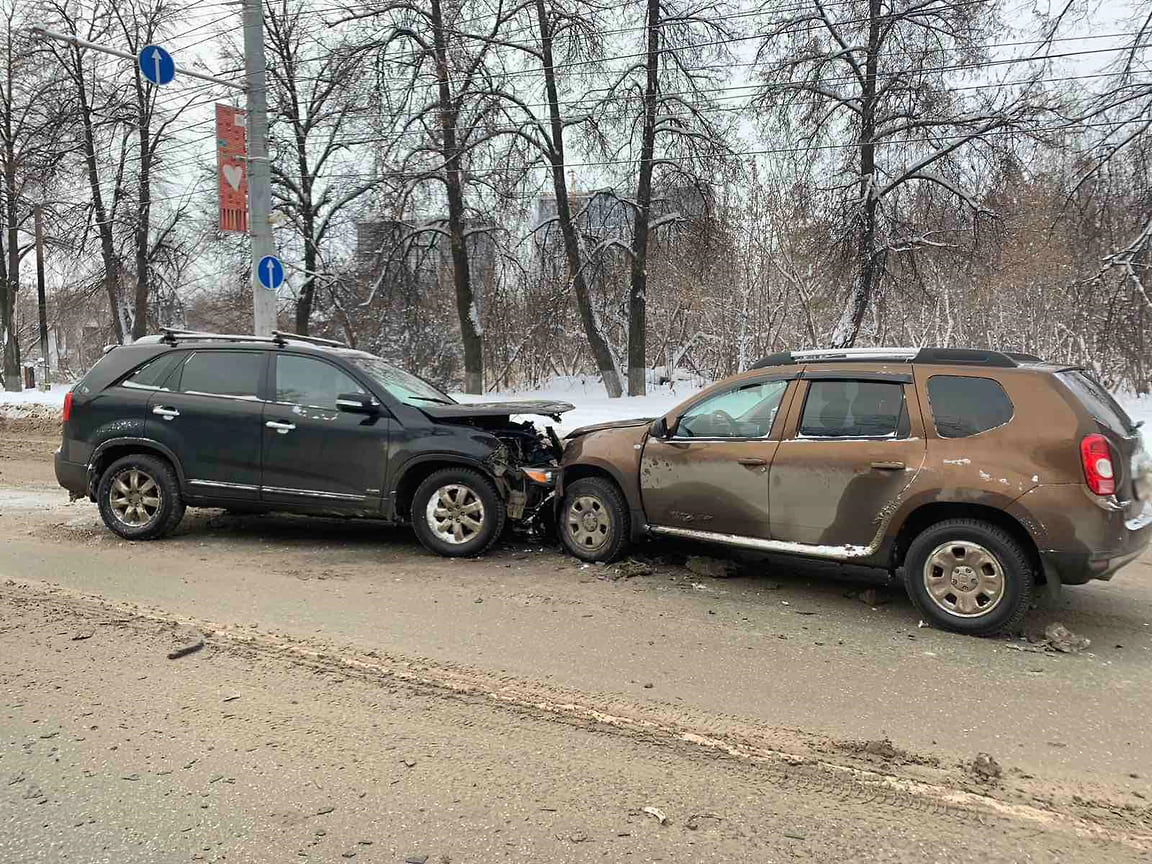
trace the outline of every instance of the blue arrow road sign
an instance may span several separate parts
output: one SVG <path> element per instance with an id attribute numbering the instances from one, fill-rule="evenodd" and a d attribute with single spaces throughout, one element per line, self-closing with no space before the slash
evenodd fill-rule
<path id="1" fill-rule="evenodd" d="M 170 83 L 175 75 L 175 64 L 170 54 L 164 49 L 155 45 L 146 45 L 140 52 L 138 56 L 138 62 L 141 72 L 147 80 L 156 85 L 164 85 Z"/>
<path id="2" fill-rule="evenodd" d="M 258 263 L 257 274 L 260 282 L 267 290 L 275 290 L 284 282 L 284 269 L 280 260 L 274 256 L 265 256 Z"/>

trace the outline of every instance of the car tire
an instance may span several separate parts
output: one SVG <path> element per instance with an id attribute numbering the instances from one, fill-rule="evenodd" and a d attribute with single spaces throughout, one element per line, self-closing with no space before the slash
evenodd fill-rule
<path id="1" fill-rule="evenodd" d="M 620 558 L 627 549 L 629 541 L 630 514 L 623 496 L 616 484 L 606 478 L 586 477 L 575 481 L 567 487 L 559 514 L 557 529 L 564 547 L 573 555 L 583 560 L 593 562 L 611 562 Z"/>
<path id="2" fill-rule="evenodd" d="M 1029 606 L 1035 583 L 1035 565 L 1027 549 L 1010 533 L 997 525 L 974 519 L 951 519 L 931 526 L 919 534 L 909 547 L 904 564 L 904 580 L 907 593 L 924 618 L 940 628 L 972 635 L 986 635 L 1018 631 Z"/>
<path id="3" fill-rule="evenodd" d="M 163 537 L 172 531 L 182 520 L 185 508 L 176 474 L 170 463 L 159 457 L 143 454 L 134 454 L 117 459 L 105 469 L 98 484 L 96 497 L 101 516 L 106 526 L 116 534 L 128 540 L 155 540 Z"/>
<path id="4" fill-rule="evenodd" d="M 466 557 L 481 555 L 502 535 L 506 519 L 506 506 L 492 482 L 478 470 L 460 467 L 438 470 L 430 475 L 419 485 L 412 499 L 410 519 L 418 539 L 428 550 L 445 557 Z"/>

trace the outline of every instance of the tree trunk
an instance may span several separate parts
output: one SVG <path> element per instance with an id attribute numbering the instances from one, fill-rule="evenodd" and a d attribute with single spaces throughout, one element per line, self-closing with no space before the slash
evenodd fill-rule
<path id="1" fill-rule="evenodd" d="M 628 302 L 628 378 L 629 394 L 633 396 L 645 395 L 646 389 L 646 308 L 647 264 L 658 87 L 661 14 L 660 0 L 648 0 L 645 102 L 638 183 L 635 208 L 630 287 Z"/>
<path id="2" fill-rule="evenodd" d="M 97 161 L 91 107 L 88 100 L 83 73 L 82 55 L 79 48 L 74 48 L 72 57 L 75 64 L 74 80 L 77 86 L 77 93 L 83 130 L 85 160 L 97 229 L 100 237 L 104 287 L 113 321 L 115 336 L 118 343 L 123 344 L 126 336 L 121 320 L 118 296 L 119 282 L 119 261 L 115 251 L 113 229 L 104 202 Z"/>
<path id="3" fill-rule="evenodd" d="M 881 19 L 881 0 L 869 0 L 869 38 L 861 103 L 859 202 L 860 214 L 855 232 L 854 255 L 855 265 L 850 293 L 830 343 L 832 348 L 847 348 L 853 346 L 876 289 L 882 270 L 882 252 L 876 248 L 876 213 L 879 203 L 876 193 L 875 163 L 877 82 Z"/>
<path id="4" fill-rule="evenodd" d="M 440 0 L 431 0 L 431 11 L 437 72 L 439 105 L 448 207 L 450 245 L 456 301 L 464 352 L 464 392 L 471 394 L 482 394 L 484 386 L 482 329 L 472 287 L 465 235 L 466 230 L 463 185 L 461 177 L 461 156 L 457 141 L 458 112 L 454 106 L 449 81 L 448 53 Z"/>
<path id="5" fill-rule="evenodd" d="M 135 74 L 138 115 L 137 119 L 140 151 L 139 197 L 135 230 L 136 254 L 136 285 L 131 336 L 133 341 L 146 335 L 148 324 L 148 303 L 150 294 L 149 263 L 150 209 L 150 172 L 153 155 L 150 138 L 150 114 L 147 104 L 147 98 L 139 70 Z"/>
<path id="6" fill-rule="evenodd" d="M 13 392 L 23 390 L 22 383 L 18 339 L 15 318 L 15 304 L 19 281 L 19 267 L 20 263 L 16 180 L 15 173 L 15 155 L 11 135 L 7 135 L 4 177 L 5 191 L 5 215 L 7 238 L 6 281 L 4 295 L 0 300 L 0 339 L 3 343 L 3 373 L 5 390 Z"/>
<path id="7" fill-rule="evenodd" d="M 557 206 L 557 216 L 564 244 L 565 254 L 579 313 L 590 348 L 610 398 L 618 398 L 623 394 L 619 370 L 597 320 L 584 274 L 579 239 L 572 219 L 566 181 L 562 118 L 560 113 L 552 53 L 552 35 L 544 0 L 536 0 L 543 51 L 544 72 L 550 116 L 552 147 L 549 157 Z"/>

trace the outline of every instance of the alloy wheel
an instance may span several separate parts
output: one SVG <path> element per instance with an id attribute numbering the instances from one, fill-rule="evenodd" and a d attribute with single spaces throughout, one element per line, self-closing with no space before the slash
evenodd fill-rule
<path id="1" fill-rule="evenodd" d="M 137 467 L 126 467 L 115 476 L 109 490 L 109 506 L 118 521 L 127 526 L 137 528 L 145 526 L 154 520 L 161 507 L 163 495 L 161 488 L 154 477 Z"/>
<path id="2" fill-rule="evenodd" d="M 426 509 L 426 522 L 436 536 L 448 543 L 455 545 L 464 544 L 475 538 L 484 528 L 485 511 L 483 503 L 475 491 L 468 486 L 460 484 L 450 484 L 441 487 L 430 497 Z"/>

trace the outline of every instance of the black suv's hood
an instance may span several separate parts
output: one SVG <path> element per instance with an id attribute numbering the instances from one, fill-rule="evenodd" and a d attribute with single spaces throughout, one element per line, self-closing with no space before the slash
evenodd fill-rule
<path id="1" fill-rule="evenodd" d="M 550 400 L 533 400 L 527 401 L 483 402 L 462 403 L 450 405 L 428 404 L 418 406 L 433 419 L 455 419 L 475 417 L 495 417 L 515 415 L 534 415 L 555 418 L 564 413 L 573 410 L 575 406 L 566 402 Z"/>

